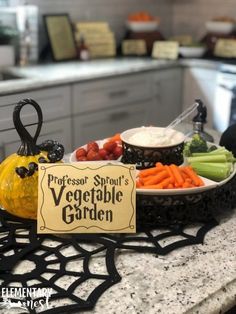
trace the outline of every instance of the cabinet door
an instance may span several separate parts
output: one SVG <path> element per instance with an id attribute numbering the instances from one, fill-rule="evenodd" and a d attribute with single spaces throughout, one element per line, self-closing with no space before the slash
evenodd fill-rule
<path id="1" fill-rule="evenodd" d="M 28 91 L 24 93 L 0 97 L 0 131 L 5 131 L 3 130 L 14 128 L 12 117 L 14 108 L 16 104 L 21 100 L 25 98 L 31 98 L 38 102 L 41 107 L 43 113 L 43 117 L 44 121 L 49 121 L 62 118 L 63 117 L 69 117 L 71 113 L 71 109 L 70 86 L 62 86 L 58 87 L 45 89 L 34 91 Z M 21 112 L 21 118 L 24 125 L 32 124 L 37 122 L 37 115 L 35 109 L 31 106 L 25 106 Z"/>
<path id="2" fill-rule="evenodd" d="M 142 74 L 130 75 L 123 75 L 119 77 L 114 77 L 107 79 L 102 79 L 94 81 L 75 84 L 72 87 L 72 95 L 73 103 L 72 110 L 73 114 L 92 112 L 97 111 L 103 109 L 110 109 L 127 104 L 131 104 L 137 101 L 150 99 L 151 89 L 150 79 L 150 75 L 146 73 L 140 73 Z"/>
<path id="3" fill-rule="evenodd" d="M 152 106 L 152 124 L 155 124 L 157 126 L 167 126 L 176 116 L 180 114 L 182 107 L 182 71 L 179 67 L 175 69 L 171 69 L 159 71 L 154 75 L 153 86 L 153 93 L 155 100 Z"/>
<path id="4" fill-rule="evenodd" d="M 216 87 L 216 80 L 217 72 L 216 70 L 199 68 L 188 68 L 184 70 L 184 80 L 183 103 L 183 109 L 185 109 L 193 103 L 196 98 L 201 99 L 206 106 L 208 111 L 207 118 L 208 122 L 207 126 L 212 129 L 213 125 L 213 121 L 214 103 Z"/>
<path id="5" fill-rule="evenodd" d="M 137 104 L 132 104 L 128 106 L 122 106 L 117 109 L 107 110 L 102 111 L 94 113 L 83 114 L 73 117 L 73 128 L 74 132 L 73 137 L 73 144 L 74 148 L 83 145 L 89 141 L 94 140 L 102 139 L 110 136 L 118 132 L 121 132 L 127 129 L 144 125 L 148 123 L 149 110 L 152 105 L 151 101 L 148 101 Z"/>
<path id="6" fill-rule="evenodd" d="M 50 139 L 56 140 L 65 146 L 66 153 L 71 152 L 72 148 L 71 141 L 71 133 L 70 129 L 71 125 L 71 120 L 69 118 L 61 120 L 53 121 L 44 123 L 39 137 L 37 143 L 41 143 L 45 140 Z M 12 130 L 0 132 L 0 163 L 4 159 L 9 155 L 17 151 L 20 145 L 20 140 L 18 135 L 15 129 Z M 31 126 L 26 129 L 33 135 L 36 129 L 36 126 Z"/>

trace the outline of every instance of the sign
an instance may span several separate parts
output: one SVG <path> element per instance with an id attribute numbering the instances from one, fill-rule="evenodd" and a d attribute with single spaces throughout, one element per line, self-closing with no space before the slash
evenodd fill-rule
<path id="1" fill-rule="evenodd" d="M 218 39 L 215 46 L 214 51 L 214 55 L 218 57 L 233 58 L 235 58 L 236 56 L 236 40 L 234 39 Z"/>
<path id="2" fill-rule="evenodd" d="M 168 59 L 175 60 L 178 58 L 179 50 L 179 45 L 177 41 L 156 41 L 153 46 L 152 55 L 153 58 L 162 59 Z"/>
<path id="3" fill-rule="evenodd" d="M 175 41 L 179 43 L 179 45 L 184 46 L 188 46 L 192 44 L 193 42 L 193 37 L 190 35 L 176 35 L 178 36 L 174 36 L 168 39 L 171 41 Z"/>
<path id="4" fill-rule="evenodd" d="M 71 163 L 39 164 L 38 197 L 38 212 L 37 229 L 38 233 L 136 233 L 136 214 L 135 210 L 136 200 L 136 193 L 135 166 L 116 163 L 84 163 Z"/>
<path id="5" fill-rule="evenodd" d="M 123 40 L 122 43 L 122 54 L 125 55 L 135 55 L 139 56 L 146 55 L 147 53 L 147 49 L 146 42 L 143 40 L 139 40 L 131 39 L 129 40 Z"/>
<path id="6" fill-rule="evenodd" d="M 77 51 L 74 39 L 73 31 L 71 26 L 70 17 L 66 14 L 60 14 L 58 15 L 44 15 L 44 20 L 48 37 L 52 52 L 52 55 L 55 61 L 70 60 L 77 58 Z"/>

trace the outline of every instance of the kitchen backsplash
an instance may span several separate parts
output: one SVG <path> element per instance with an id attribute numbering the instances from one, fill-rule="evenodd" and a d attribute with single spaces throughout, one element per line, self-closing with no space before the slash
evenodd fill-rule
<path id="1" fill-rule="evenodd" d="M 217 16 L 228 16 L 236 19 L 236 0 L 172 0 L 172 11 L 173 9 L 172 18 L 172 22 L 171 31 L 173 35 L 186 34 L 192 34 L 195 39 L 201 39 L 206 33 L 205 26 L 205 22 Z"/>
<path id="2" fill-rule="evenodd" d="M 129 13 L 140 10 L 146 10 L 153 15 L 160 16 L 161 18 L 161 28 L 167 37 L 170 33 L 171 6 L 167 4 L 172 0 L 30 0 L 26 3 L 39 6 L 39 13 L 43 14 L 50 13 L 69 13 L 73 21 L 98 20 L 108 22 L 115 33 L 118 40 L 122 38 L 125 30 L 125 21 Z M 13 4 L 25 2 L 22 0 L 9 0 Z"/>
<path id="3" fill-rule="evenodd" d="M 215 16 L 227 16 L 236 17 L 236 11 L 235 0 L 27 0 L 28 3 L 39 7 L 39 14 L 54 13 L 69 13 L 73 21 L 96 20 L 108 21 L 118 40 L 121 39 L 125 31 L 125 21 L 128 14 L 135 11 L 142 10 L 147 10 L 150 14 L 161 16 L 161 31 L 166 38 L 171 35 L 188 34 L 192 34 L 197 39 L 201 38 L 205 33 L 205 22 Z M 11 5 L 23 4 L 25 0 L 8 0 Z M 40 42 L 44 42 L 44 38 L 41 38 Z"/>

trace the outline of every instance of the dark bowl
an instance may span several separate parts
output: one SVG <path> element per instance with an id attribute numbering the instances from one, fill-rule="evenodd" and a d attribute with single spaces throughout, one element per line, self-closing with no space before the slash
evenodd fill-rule
<path id="1" fill-rule="evenodd" d="M 122 162 L 128 164 L 136 164 L 136 169 L 141 169 L 154 167 L 157 161 L 167 165 L 172 164 L 179 165 L 183 163 L 183 152 L 185 135 L 178 131 L 174 130 L 170 130 L 171 143 L 168 143 L 160 145 L 159 146 L 155 144 L 149 145 L 145 145 L 142 141 L 141 145 L 134 144 L 131 137 L 135 134 L 139 132 L 148 131 L 148 129 L 153 130 L 158 132 L 164 129 L 163 128 L 151 127 L 146 128 L 142 127 L 140 128 L 130 129 L 122 133 L 121 136 L 123 151 Z"/>

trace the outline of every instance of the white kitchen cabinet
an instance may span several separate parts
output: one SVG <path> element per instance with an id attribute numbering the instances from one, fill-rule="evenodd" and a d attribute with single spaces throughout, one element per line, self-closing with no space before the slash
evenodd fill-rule
<path id="1" fill-rule="evenodd" d="M 48 139 L 56 140 L 65 146 L 66 153 L 71 152 L 72 148 L 71 141 L 71 118 L 66 118 L 64 119 L 59 119 L 55 121 L 45 122 L 43 125 L 40 135 L 38 139 L 37 144 L 39 144 Z M 17 151 L 19 147 L 21 142 L 18 134 L 16 129 L 9 130 L 0 132 L 0 163 L 4 159 L 9 155 Z M 27 127 L 28 132 L 33 135 L 35 133 L 36 125 Z"/>
<path id="2" fill-rule="evenodd" d="M 40 106 L 43 113 L 43 124 L 38 143 L 42 142 L 43 140 L 50 139 L 56 140 L 65 146 L 66 151 L 69 152 L 72 150 L 71 137 L 72 130 L 71 129 L 71 90 L 69 84 L 68 86 L 64 86 L 28 91 L 28 92 L 11 95 L 3 96 L 0 97 L 0 161 L 10 154 L 17 151 L 20 144 L 20 139 L 14 127 L 13 120 L 13 111 L 16 104 L 21 100 L 27 98 L 33 98 Z M 22 122 L 32 133 L 38 120 L 36 111 L 31 105 L 25 105 L 20 112 L 20 117 Z"/>
<path id="3" fill-rule="evenodd" d="M 208 123 L 207 124 L 208 129 L 213 127 L 214 98 L 215 100 L 216 84 L 217 70 L 193 67 L 184 69 L 184 76 L 183 81 L 184 79 L 183 100 L 183 109 L 185 109 L 193 103 L 195 99 L 201 99 L 206 106 L 208 111 L 207 118 Z"/>
<path id="4" fill-rule="evenodd" d="M 70 85 L 43 89 L 37 90 L 30 90 L 24 93 L 14 94 L 15 95 L 0 96 L 0 131 L 8 129 L 14 128 L 12 116 L 15 105 L 21 100 L 25 98 L 31 98 L 37 102 L 40 106 L 43 113 L 43 117 L 44 121 L 56 120 L 63 117 L 69 117 L 71 114 L 71 108 Z M 37 122 L 37 115 L 35 109 L 31 106 L 24 106 L 21 111 L 21 118 L 24 125 L 28 125 Z"/>
<path id="5" fill-rule="evenodd" d="M 141 125 L 150 124 L 150 118 L 152 118 L 152 94 L 151 77 L 150 73 L 140 73 L 133 75 L 125 75 L 118 77 L 114 77 L 107 79 L 93 81 L 82 83 L 74 84 L 72 88 L 72 95 L 73 103 L 72 107 L 73 131 L 73 146 L 77 147 L 93 140 L 105 138 L 114 134 L 133 127 L 137 127 Z"/>
<path id="6" fill-rule="evenodd" d="M 72 97 L 73 101 L 72 110 L 73 114 L 92 112 L 97 111 L 101 109 L 117 108 L 117 106 L 131 104 L 137 101 L 149 99 L 152 97 L 151 81 L 151 77 L 149 73 L 140 73 L 136 74 L 128 75 L 123 75 L 118 77 L 114 77 L 81 83 L 74 84 L 72 88 Z"/>
<path id="7" fill-rule="evenodd" d="M 106 79 L 83 83 L 74 84 L 72 88 L 72 95 L 73 103 L 72 107 L 73 119 L 73 146 L 77 147 L 91 140 L 101 139 L 118 132 L 134 127 L 145 125 L 165 126 L 181 112 L 182 80 L 182 73 L 180 68 L 159 70 L 129 75 L 123 75 L 122 77 Z"/>
<path id="8" fill-rule="evenodd" d="M 149 114 L 148 108 L 151 108 L 152 104 L 151 100 L 143 101 L 139 103 L 131 104 L 128 106 L 120 106 L 117 108 L 97 111 L 97 112 L 81 114 L 73 116 L 73 127 L 74 133 L 73 142 L 74 148 L 82 145 L 88 142 L 88 141 L 106 138 L 118 132 L 121 132 L 127 129 L 144 125 L 148 124 Z"/>
<path id="9" fill-rule="evenodd" d="M 182 68 L 172 68 L 174 69 L 169 69 L 157 71 L 154 73 L 152 86 L 153 90 L 154 103 L 152 109 L 152 119 L 151 124 L 158 126 L 167 126 L 176 116 L 180 114 L 182 107 Z"/>

